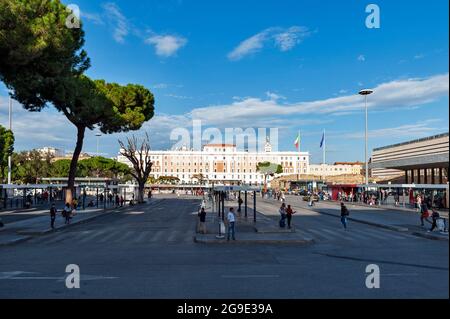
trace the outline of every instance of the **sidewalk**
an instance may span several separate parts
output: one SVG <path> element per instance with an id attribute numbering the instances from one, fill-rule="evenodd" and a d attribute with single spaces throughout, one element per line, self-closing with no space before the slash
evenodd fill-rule
<path id="1" fill-rule="evenodd" d="M 0 246 L 15 244 L 29 239 L 35 236 L 57 231 L 72 226 L 87 222 L 101 216 L 105 216 L 118 211 L 131 207 L 140 207 L 138 206 L 127 206 L 129 205 L 121 207 L 112 207 L 107 209 L 99 208 L 88 209 L 80 211 L 77 211 L 76 215 L 73 217 L 70 224 L 64 224 L 65 219 L 59 213 L 56 218 L 55 225 L 55 229 L 51 229 L 50 224 L 50 218 L 48 213 L 44 215 L 14 222 L 5 224 L 5 226 L 0 229 Z M 152 200 L 148 203 L 155 203 L 161 200 Z"/>
<path id="2" fill-rule="evenodd" d="M 248 207 L 247 219 L 244 215 L 244 209 L 242 209 L 240 218 L 235 211 L 236 219 L 235 231 L 236 233 L 236 240 L 227 241 L 227 234 L 222 234 L 223 238 L 218 238 L 219 230 L 219 220 L 218 213 L 211 210 L 211 203 L 208 201 L 206 209 L 207 213 L 206 218 L 206 224 L 207 234 L 202 234 L 196 233 L 193 240 L 197 243 L 210 244 L 290 244 L 305 245 L 314 243 L 313 239 L 294 229 L 283 229 L 276 226 L 276 221 L 256 211 L 256 224 L 253 220 L 253 210 Z M 225 202 L 225 218 L 229 207 L 236 207 L 236 202 Z"/>
<path id="3" fill-rule="evenodd" d="M 419 214 L 410 210 L 406 211 L 400 210 L 389 210 L 377 207 L 356 205 L 352 203 L 345 203 L 350 212 L 349 220 L 391 230 L 402 232 L 409 232 L 414 235 L 430 239 L 443 240 L 448 240 L 448 232 L 442 233 L 438 231 L 426 232 L 432 226 L 425 221 L 425 228 L 420 226 Z M 326 202 L 322 201 L 317 203 L 313 207 L 309 207 L 307 202 L 295 197 L 289 197 L 287 201 L 298 207 L 315 211 L 324 214 L 340 218 L 340 202 Z M 440 216 L 446 218 L 447 228 L 449 225 L 448 218 L 448 214 Z"/>

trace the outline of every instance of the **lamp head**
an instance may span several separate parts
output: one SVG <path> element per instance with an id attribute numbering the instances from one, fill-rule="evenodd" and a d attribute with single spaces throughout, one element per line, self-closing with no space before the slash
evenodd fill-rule
<path id="1" fill-rule="evenodd" d="M 359 95 L 368 95 L 373 93 L 373 90 L 368 89 L 364 89 L 360 91 L 359 90 Z"/>

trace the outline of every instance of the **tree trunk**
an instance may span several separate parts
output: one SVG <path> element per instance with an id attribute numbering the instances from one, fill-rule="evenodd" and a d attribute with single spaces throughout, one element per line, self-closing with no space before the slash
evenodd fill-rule
<path id="1" fill-rule="evenodd" d="M 75 180 L 79 156 L 82 150 L 85 131 L 85 127 L 83 126 L 77 126 L 77 140 L 76 145 L 70 165 L 68 180 L 68 182 L 66 192 L 66 203 L 67 203 L 71 204 L 72 202 L 73 197 Z"/>
<path id="2" fill-rule="evenodd" d="M 138 181 L 138 203 L 143 203 L 144 201 L 144 196 L 145 184 L 145 180 L 144 182 L 140 181 Z"/>

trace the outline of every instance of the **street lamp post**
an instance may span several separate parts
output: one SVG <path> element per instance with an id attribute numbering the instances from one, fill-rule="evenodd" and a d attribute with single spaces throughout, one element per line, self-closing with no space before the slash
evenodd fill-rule
<path id="1" fill-rule="evenodd" d="M 9 98 L 9 130 L 12 131 L 12 99 L 10 95 Z M 9 155 L 8 158 L 8 184 L 11 184 L 11 174 L 12 170 L 11 155 Z"/>
<path id="2" fill-rule="evenodd" d="M 364 89 L 359 92 L 359 96 L 360 95 L 364 96 L 365 100 L 365 177 L 366 191 L 367 189 L 369 184 L 368 165 L 368 115 L 367 100 L 367 96 L 373 93 L 373 90 L 368 89 Z"/>
<path id="3" fill-rule="evenodd" d="M 99 138 L 101 135 L 102 134 L 98 132 L 94 135 L 97 137 L 97 146 L 96 155 L 98 158 L 99 154 Z"/>

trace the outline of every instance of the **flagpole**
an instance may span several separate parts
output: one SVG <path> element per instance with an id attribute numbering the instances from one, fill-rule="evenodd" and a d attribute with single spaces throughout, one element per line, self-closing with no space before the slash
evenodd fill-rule
<path id="1" fill-rule="evenodd" d="M 323 134 L 324 138 L 323 143 L 323 164 L 326 164 L 326 143 L 325 130 L 324 128 Z"/>

